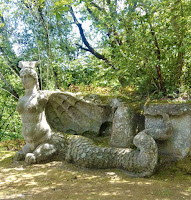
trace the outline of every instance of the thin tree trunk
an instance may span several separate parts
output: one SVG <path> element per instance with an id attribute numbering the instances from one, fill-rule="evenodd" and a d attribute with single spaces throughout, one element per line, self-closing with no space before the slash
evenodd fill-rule
<path id="1" fill-rule="evenodd" d="M 157 38 L 151 23 L 149 24 L 150 26 L 150 28 L 152 36 L 154 40 L 155 48 L 155 53 L 159 62 L 161 61 L 161 54 Z M 159 64 L 155 66 L 157 74 L 160 87 L 160 89 L 163 93 L 165 96 L 166 92 L 163 81 L 161 70 L 160 66 Z"/>

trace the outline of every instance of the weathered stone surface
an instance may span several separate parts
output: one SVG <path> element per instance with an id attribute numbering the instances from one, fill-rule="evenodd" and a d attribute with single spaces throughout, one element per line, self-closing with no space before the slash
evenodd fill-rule
<path id="1" fill-rule="evenodd" d="M 162 119 L 162 124 L 159 126 L 148 127 L 144 130 L 146 134 L 150 135 L 154 139 L 159 141 L 163 141 L 167 140 L 171 138 L 173 133 L 173 126 L 170 119 L 168 114 L 166 113 L 161 113 Z"/>
<path id="2" fill-rule="evenodd" d="M 140 114 L 140 109 L 137 110 L 137 107 L 136 109 L 131 105 L 126 105 L 122 104 L 117 107 L 113 117 L 113 123 L 111 137 L 111 146 L 116 147 L 121 147 L 123 148 L 132 147 L 133 143 L 133 139 L 138 132 L 142 130 L 140 130 L 140 125 L 144 122 L 140 121 L 139 121 L 141 117 Z"/>
<path id="3" fill-rule="evenodd" d="M 166 103 L 160 104 L 160 103 L 158 104 L 153 104 L 145 105 L 144 110 L 144 115 L 148 115 L 152 116 L 161 115 L 162 113 L 166 113 L 173 116 L 180 116 L 184 114 L 184 115 L 187 114 L 191 114 L 191 105 L 189 104 L 176 104 Z"/>
<path id="4" fill-rule="evenodd" d="M 125 148 L 111 148 L 101 147 L 95 146 L 91 140 L 81 136 L 68 136 L 68 146 L 66 156 L 66 161 L 73 162 L 80 166 L 90 168 L 120 168 L 126 170 L 130 175 L 138 177 L 146 177 L 152 175 L 157 165 L 158 159 L 158 149 L 156 144 L 153 138 L 143 132 L 137 134 L 133 141 L 134 145 L 138 148 L 136 150 Z M 76 151 L 73 150 L 76 149 Z"/>
<path id="5" fill-rule="evenodd" d="M 75 94 L 66 92 L 53 92 L 49 97 L 48 104 L 47 102 L 46 109 L 46 114 L 47 120 L 51 127 L 53 129 L 60 132 L 78 134 L 82 134 L 88 132 L 94 133 L 95 135 L 99 135 L 100 129 L 103 123 L 104 123 L 110 120 L 112 114 L 111 107 L 108 105 L 100 105 L 90 102 L 86 101 L 75 96 Z"/>
<path id="6" fill-rule="evenodd" d="M 114 147 L 129 147 L 132 143 L 134 137 L 136 133 L 136 127 L 134 122 L 133 121 L 133 117 L 129 107 L 119 106 L 115 112 L 113 119 L 112 133 L 111 136 L 111 145 Z"/>
<path id="7" fill-rule="evenodd" d="M 21 151 L 17 152 L 15 156 L 16 160 L 25 160 L 27 164 L 39 163 L 59 158 L 73 162 L 82 167 L 93 168 L 118 168 L 123 169 L 133 176 L 143 177 L 152 175 L 157 165 L 158 159 L 158 147 L 160 154 L 165 154 L 174 157 L 184 157 L 191 154 L 191 104 L 162 104 L 145 106 L 144 113 L 146 117 L 145 124 L 145 129 L 143 130 L 141 117 L 139 109 L 135 109 L 136 106 L 128 105 L 122 102 L 117 99 L 113 99 L 106 105 L 86 101 L 70 93 L 41 91 L 38 90 L 38 78 L 34 68 L 36 62 L 21 62 L 21 78 L 25 91 L 25 95 L 19 100 L 17 109 L 20 114 L 23 125 L 22 130 L 22 134 L 26 142 L 26 144 Z M 53 134 L 51 128 L 58 131 L 76 134 L 82 134 L 89 132 L 99 135 L 109 134 L 112 122 L 112 126 L 111 143 L 113 147 L 100 147 L 95 145 L 92 140 L 79 135 L 63 135 Z M 129 148 L 132 144 L 137 148 L 133 149 Z"/>
<path id="8" fill-rule="evenodd" d="M 22 67 L 21 74 L 22 83 L 25 88 L 25 95 L 19 100 L 17 108 L 18 111 L 21 115 L 22 122 L 23 124 L 22 133 L 26 143 L 22 150 L 16 154 L 15 159 L 18 160 L 25 160 L 28 164 L 32 164 L 51 160 L 56 156 L 59 158 L 74 162 L 79 166 L 91 168 L 109 168 L 113 167 L 127 170 L 131 175 L 143 177 L 152 175 L 157 164 L 158 156 L 158 148 L 153 138 L 143 132 L 141 132 L 134 137 L 133 142 L 137 148 L 136 150 L 124 148 L 107 148 L 97 146 L 89 139 L 79 136 L 74 135 L 64 136 L 53 134 L 46 120 L 45 113 L 45 108 L 46 106 L 49 122 L 54 129 L 65 131 L 71 130 L 75 133 L 83 133 L 92 130 L 98 134 L 100 130 L 101 125 L 111 120 L 112 109 L 108 106 L 100 106 L 80 100 L 80 99 L 66 93 L 56 92 L 48 96 L 46 91 L 38 91 L 38 80 L 37 75 L 34 69 L 36 63 L 32 62 L 20 62 L 20 66 Z M 129 114 L 125 107 L 125 116 Z M 121 112 L 119 108 L 119 118 Z M 116 120 L 119 122 L 120 118 Z M 131 136 L 130 134 L 127 138 Z"/>
<path id="9" fill-rule="evenodd" d="M 36 64 L 35 62 L 20 62 L 19 65 L 22 68 L 20 72 L 22 83 L 25 89 L 25 95 L 21 98 L 19 100 L 17 107 L 17 109 L 21 116 L 22 124 L 22 134 L 27 144 L 22 148 L 22 151 L 17 152 L 15 159 L 20 160 L 25 159 L 26 162 L 30 164 L 38 162 L 38 159 L 44 160 L 50 157 L 57 151 L 55 146 L 50 143 L 52 135 L 50 128 L 46 120 L 44 109 L 48 100 L 46 93 L 38 91 L 38 79 L 37 74 L 34 68 Z"/>
<path id="10" fill-rule="evenodd" d="M 175 159 L 178 158 L 182 158 L 186 156 L 191 154 L 191 105 L 189 104 L 152 104 L 145 106 L 144 110 L 145 118 L 145 129 L 152 129 L 150 128 L 160 129 L 165 126 L 164 125 L 164 121 L 161 115 L 165 113 L 169 115 L 169 120 L 172 125 L 172 132 L 171 137 L 170 137 L 163 141 L 157 141 L 158 146 L 159 150 L 159 153 L 164 155 L 168 155 Z"/>

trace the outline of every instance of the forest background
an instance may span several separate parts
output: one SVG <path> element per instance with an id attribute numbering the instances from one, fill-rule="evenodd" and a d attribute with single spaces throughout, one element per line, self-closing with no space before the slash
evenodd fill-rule
<path id="1" fill-rule="evenodd" d="M 23 60 L 32 61 L 40 61 L 37 69 L 39 80 L 40 89 L 52 89 L 69 90 L 73 92 L 87 92 L 111 95 L 111 94 L 124 95 L 134 101 L 138 101 L 149 98 L 160 99 L 173 99 L 190 100 L 191 91 L 191 0 L 91 0 L 1 0 L 0 5 L 0 122 L 0 141 L 17 138 L 21 138 L 21 125 L 20 118 L 16 110 L 17 100 L 25 94 L 19 76 L 18 62 Z"/>

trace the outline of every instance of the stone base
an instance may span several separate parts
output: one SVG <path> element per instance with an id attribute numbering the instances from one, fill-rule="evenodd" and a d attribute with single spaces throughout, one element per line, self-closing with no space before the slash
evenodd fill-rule
<path id="1" fill-rule="evenodd" d="M 145 129 L 152 128 L 159 128 L 162 126 L 163 122 L 161 114 L 163 113 L 167 113 L 168 114 L 173 127 L 173 131 L 172 136 L 168 140 L 162 141 L 157 141 L 158 146 L 159 150 L 159 154 L 163 155 L 170 156 L 175 159 L 185 157 L 191 154 L 191 105 L 189 104 L 152 104 L 144 107 L 145 121 Z"/>

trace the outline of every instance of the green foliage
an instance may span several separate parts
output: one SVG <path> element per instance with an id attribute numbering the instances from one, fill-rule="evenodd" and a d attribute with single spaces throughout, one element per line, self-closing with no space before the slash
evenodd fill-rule
<path id="1" fill-rule="evenodd" d="M 37 70 L 39 75 L 39 81 L 41 89 L 65 89 L 79 87 L 92 89 L 106 87 L 115 92 L 121 92 L 126 91 L 126 88 L 131 88 L 133 92 L 126 92 L 130 95 L 135 95 L 134 98 L 151 96 L 155 98 L 162 98 L 167 97 L 176 98 L 180 97 L 189 99 L 191 94 L 191 81 L 190 77 L 191 73 L 191 19 L 190 14 L 191 6 L 190 1 L 184 0 L 175 0 L 156 1 L 146 0 L 142 1 L 138 0 L 113 0 L 109 1 L 105 0 L 82 0 L 78 1 L 70 0 L 45 0 L 35 1 L 31 0 L 23 1 L 13 0 L 15 1 L 2 0 L 0 7 L 0 63 L 1 67 L 0 71 L 1 75 L 0 84 L 1 95 L 0 104 L 2 108 L 7 100 L 6 108 L 1 114 L 1 122 L 3 125 L 0 130 L 1 137 L 18 137 L 21 131 L 21 127 L 19 119 L 16 112 L 9 118 L 9 115 L 15 110 L 16 102 L 12 100 L 13 96 L 23 96 L 23 89 L 20 83 L 18 63 L 19 60 L 38 60 L 40 63 Z M 14 129 L 14 123 L 17 124 L 18 129 Z M 80 22 L 82 26 L 81 33 L 79 27 Z M 9 120 L 4 124 L 8 117 Z M 73 16 L 71 11 L 73 7 Z"/>
<path id="2" fill-rule="evenodd" d="M 0 141 L 17 138 L 22 138 L 21 133 L 22 126 L 21 124 L 20 117 L 16 111 L 15 109 L 16 107 L 17 102 L 14 101 L 13 98 L 5 93 L 6 94 L 1 95 L 0 98 L 0 103 L 1 107 L 0 114 Z"/>
<path id="3" fill-rule="evenodd" d="M 0 149 L 2 149 L 2 146 L 5 150 L 12 151 L 20 151 L 24 145 L 25 143 L 24 139 L 18 138 L 11 138 L 11 140 L 9 140 L 1 141 L 0 145 Z"/>
<path id="4" fill-rule="evenodd" d="M 189 43 L 190 39 L 190 17 L 189 12 L 190 4 L 186 1 L 152 1 L 148 0 L 144 1 L 102 1 L 98 0 L 92 1 L 88 0 L 78 1 L 44 0 L 37 3 L 32 1 L 17 2 L 17 5 L 12 2 L 3 1 L 5 6 L 17 6 L 14 10 L 3 12 L 5 16 L 12 16 L 12 19 L 18 22 L 13 25 L 7 17 L 6 22 L 7 30 L 16 30 L 15 34 L 9 35 L 12 39 L 12 46 L 19 42 L 17 53 L 19 53 L 20 59 L 41 60 L 41 76 L 42 88 L 58 88 L 66 86 L 70 84 L 87 84 L 97 81 L 103 85 L 118 85 L 135 87 L 140 94 L 148 95 L 161 93 L 164 95 L 170 94 L 183 88 L 188 92 L 190 92 L 187 85 L 190 85 L 190 47 Z M 79 30 L 74 29 L 73 20 L 70 12 L 70 6 L 73 6 L 80 17 L 85 32 L 85 36 L 92 46 L 109 60 L 113 68 L 102 61 L 96 61 L 95 57 L 90 55 L 82 49 L 75 46 L 76 42 L 80 45 L 85 46 L 80 41 L 80 37 L 75 33 Z M 92 73 L 97 70 L 98 75 L 92 80 Z M 77 62 L 83 59 L 83 67 Z M 16 29 L 22 24 L 23 28 L 19 31 Z M 84 25 L 92 21 L 89 28 Z M 91 63 L 95 63 L 99 67 L 95 68 Z M 84 78 L 84 74 L 88 75 L 89 72 L 89 77 Z M 86 73 L 86 65 L 89 69 Z M 65 78 L 63 82 L 61 81 L 63 77 Z M 87 27 L 90 31 L 86 32 Z M 105 80 L 102 81 L 103 76 Z"/>
<path id="5" fill-rule="evenodd" d="M 20 79 L 17 74 L 12 71 L 9 66 L 1 56 L 0 59 L 0 63 L 1 67 L 0 71 L 1 75 L 0 84 L 0 132 L 0 141 L 5 140 L 17 138 L 21 138 L 21 124 L 20 117 L 16 111 L 16 107 L 18 99 L 15 95 L 15 94 L 22 95 L 23 91 Z M 4 79 L 2 79 L 2 74 L 3 76 Z"/>

